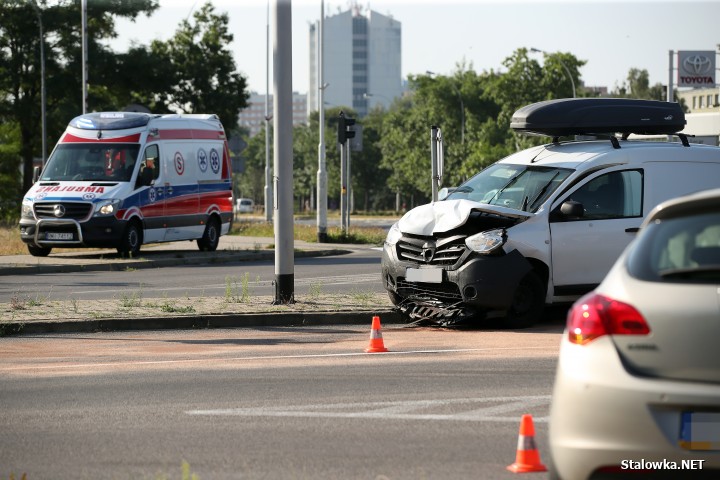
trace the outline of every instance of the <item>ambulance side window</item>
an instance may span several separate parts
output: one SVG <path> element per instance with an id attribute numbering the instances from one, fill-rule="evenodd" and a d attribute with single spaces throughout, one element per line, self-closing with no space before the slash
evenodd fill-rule
<path id="1" fill-rule="evenodd" d="M 159 176 L 160 171 L 159 152 L 157 144 L 153 144 L 146 148 L 144 154 L 141 164 L 136 184 L 136 188 L 152 185 Z"/>

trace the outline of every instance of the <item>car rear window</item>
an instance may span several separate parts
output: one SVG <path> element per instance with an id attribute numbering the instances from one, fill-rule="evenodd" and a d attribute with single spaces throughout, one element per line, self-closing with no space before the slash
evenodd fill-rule
<path id="1" fill-rule="evenodd" d="M 658 220 L 646 226 L 646 230 L 639 238 L 629 254 L 627 264 L 630 275 L 643 280 L 662 282 L 691 283 L 720 283 L 720 211 Z"/>

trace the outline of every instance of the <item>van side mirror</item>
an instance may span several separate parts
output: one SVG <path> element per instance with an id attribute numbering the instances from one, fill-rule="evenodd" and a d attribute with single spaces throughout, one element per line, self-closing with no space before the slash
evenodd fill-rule
<path id="1" fill-rule="evenodd" d="M 572 200 L 563 202 L 560 208 L 560 212 L 564 218 L 582 218 L 584 215 L 584 208 L 582 203 Z"/>
<path id="2" fill-rule="evenodd" d="M 33 178 L 33 184 L 37 182 L 40 176 L 41 171 L 40 167 L 36 166 L 33 169 L 33 175 L 32 180 Z"/>
<path id="3" fill-rule="evenodd" d="M 443 187 L 438 193 L 438 200 L 440 201 L 444 200 L 452 193 L 456 190 L 456 187 L 452 187 L 448 188 L 449 187 Z"/>

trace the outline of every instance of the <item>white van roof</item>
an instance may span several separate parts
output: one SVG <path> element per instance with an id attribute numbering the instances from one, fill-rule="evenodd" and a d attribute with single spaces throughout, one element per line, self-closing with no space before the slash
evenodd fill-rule
<path id="1" fill-rule="evenodd" d="M 594 140 L 592 141 L 577 141 L 548 144 L 524 150 L 511 155 L 501 160 L 500 163 L 527 165 L 548 166 L 561 168 L 584 169 L 607 164 L 638 164 L 658 159 L 658 152 L 665 152 L 664 157 L 669 156 L 667 152 L 677 152 L 676 158 L 686 160 L 700 159 L 707 156 L 709 151 L 714 159 L 720 157 L 720 151 L 717 147 L 692 143 L 688 148 L 679 142 L 654 142 L 638 140 L 629 140 L 619 141 L 620 148 L 615 148 L 609 140 Z"/>

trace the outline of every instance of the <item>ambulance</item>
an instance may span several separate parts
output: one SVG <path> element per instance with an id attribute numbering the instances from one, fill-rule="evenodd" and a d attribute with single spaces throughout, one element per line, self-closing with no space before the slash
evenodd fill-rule
<path id="1" fill-rule="evenodd" d="M 98 247 L 114 248 L 123 256 L 137 256 L 143 244 L 185 240 L 196 241 L 200 251 L 215 251 L 221 236 L 229 232 L 233 215 L 231 163 L 225 131 L 217 116 L 209 114 L 171 114 L 163 115 L 129 112 L 102 112 L 81 115 L 71 121 L 42 170 L 36 172 L 34 186 L 23 196 L 20 226 L 21 238 L 32 256 L 48 256 L 55 247 L 72 248 Z"/>

